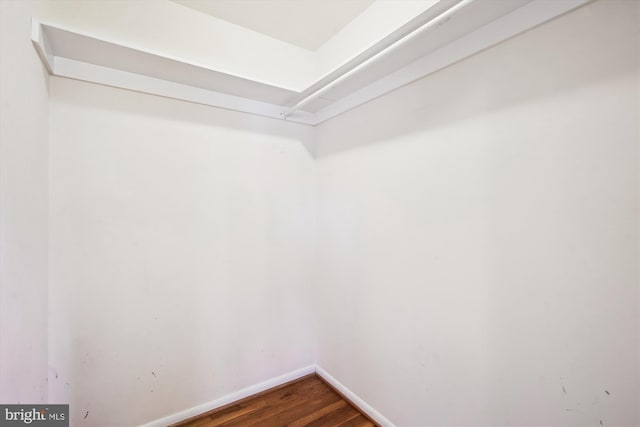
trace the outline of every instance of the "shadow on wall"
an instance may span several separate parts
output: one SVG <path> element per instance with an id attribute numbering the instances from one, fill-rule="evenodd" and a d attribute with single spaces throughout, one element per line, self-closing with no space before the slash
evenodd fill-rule
<path id="1" fill-rule="evenodd" d="M 588 19 L 575 20 L 581 24 L 562 27 L 558 17 L 546 25 L 559 25 L 555 31 L 539 31 L 540 26 L 465 59 L 320 125 L 315 156 L 321 158 L 368 145 L 387 142 L 397 137 L 462 121 L 481 114 L 507 109 L 539 99 L 574 93 L 585 87 L 621 75 L 637 72 L 638 48 L 632 56 L 619 41 L 621 37 L 639 39 L 634 24 L 638 19 L 638 13 L 625 14 L 625 22 L 620 22 L 617 11 L 627 2 L 622 0 L 612 7 L 598 9 L 600 29 L 590 28 Z M 594 13 L 595 4 L 590 3 L 570 13 L 588 15 Z M 529 44 L 537 48 L 528 50 L 516 50 L 511 45 Z M 336 127 L 339 133 L 348 128 L 349 139 L 335 137 Z M 383 105 L 384 115 L 379 112 Z"/>

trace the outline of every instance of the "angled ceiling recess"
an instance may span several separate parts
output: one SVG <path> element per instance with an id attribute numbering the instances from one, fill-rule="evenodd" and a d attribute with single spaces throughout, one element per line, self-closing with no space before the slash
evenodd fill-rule
<path id="1" fill-rule="evenodd" d="M 33 19 L 32 40 L 49 74 L 70 78 L 310 125 L 316 125 L 395 89 L 436 71 L 584 4 L 590 0 L 422 0 L 413 4 L 414 9 L 390 23 L 379 21 L 392 2 L 385 0 L 364 0 L 356 2 L 341 17 L 332 21 L 333 35 L 310 28 L 309 38 L 292 29 L 278 33 L 275 27 L 261 29 L 250 16 L 243 20 L 239 10 L 205 11 L 207 0 L 176 0 L 175 4 L 197 9 L 219 17 L 206 17 L 213 20 L 225 16 L 243 30 L 255 33 L 257 29 L 277 43 L 285 43 L 293 49 L 292 43 L 305 47 L 304 54 L 315 61 L 313 70 L 303 83 L 274 84 L 227 69 L 219 69 L 185 58 L 180 58 L 117 40 L 111 40 L 48 21 Z M 377 33 L 370 28 L 385 29 L 385 34 Z M 324 2 L 334 8 L 336 2 Z M 242 55 L 252 55 L 252 51 L 245 51 Z"/>
<path id="2" fill-rule="evenodd" d="M 372 4 L 374 0 L 271 0 L 171 0 L 176 3 L 286 42 L 314 51 L 318 49 L 334 35 Z"/>

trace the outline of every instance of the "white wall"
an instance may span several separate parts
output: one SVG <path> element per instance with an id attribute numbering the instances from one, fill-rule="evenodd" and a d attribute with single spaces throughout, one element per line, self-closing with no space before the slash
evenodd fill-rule
<path id="1" fill-rule="evenodd" d="M 47 76 L 30 41 L 30 16 L 36 9 L 31 1 L 0 1 L 0 403 L 34 402 L 44 402 L 47 398 L 47 273 L 48 121 Z"/>
<path id="2" fill-rule="evenodd" d="M 319 364 L 399 426 L 451 425 L 633 426 L 639 421 L 638 168 L 638 2 L 600 0 L 319 126 L 316 162 L 312 158 L 313 128 L 54 77 L 48 106 L 46 78 L 30 44 L 27 22 L 34 8 L 30 2 L 0 1 L 0 402 L 70 402 L 74 425 L 134 425 L 188 408 L 314 362 L 317 342 Z M 49 284 L 47 293 L 47 200 L 49 196 Z M 49 332 L 49 389 L 47 393 L 47 325 Z M 50 114 L 50 167 L 46 118 Z"/>
<path id="3" fill-rule="evenodd" d="M 109 426 L 135 425 L 172 414 L 313 363 L 315 354 L 308 280 L 313 259 L 314 219 L 312 137 L 311 127 L 54 77 L 51 81 L 51 204 L 50 363 L 56 375 L 51 381 L 51 402 L 70 402 L 73 424 Z"/>
<path id="4" fill-rule="evenodd" d="M 321 125 L 317 142 L 320 201 L 317 303 L 320 319 L 318 363 L 398 426 L 600 426 L 637 426 L 639 386 L 638 199 L 638 2 L 606 0 L 593 3 Z"/>

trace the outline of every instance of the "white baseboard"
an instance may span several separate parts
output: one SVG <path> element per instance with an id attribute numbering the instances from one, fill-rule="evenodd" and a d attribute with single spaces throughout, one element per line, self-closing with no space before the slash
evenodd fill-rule
<path id="1" fill-rule="evenodd" d="M 393 423 L 386 418 L 352 391 L 337 380 L 326 371 L 320 367 L 316 365 L 315 370 L 317 375 L 318 375 L 346 397 L 363 412 L 383 427 L 395 427 Z"/>
<path id="2" fill-rule="evenodd" d="M 337 380 L 326 371 L 317 365 L 311 365 L 245 388 L 209 402 L 148 422 L 138 427 L 164 427 L 187 419 L 223 406 L 241 399 L 277 386 L 315 372 L 318 375 L 346 397 L 362 411 L 372 419 L 383 427 L 396 427 L 390 421 L 368 404 L 361 398 Z"/>
<path id="3" fill-rule="evenodd" d="M 317 366 L 311 365 L 285 374 L 239 390 L 207 403 L 202 404 L 141 425 L 138 427 L 164 427 L 220 407 L 249 396 L 296 379 L 315 372 Z"/>

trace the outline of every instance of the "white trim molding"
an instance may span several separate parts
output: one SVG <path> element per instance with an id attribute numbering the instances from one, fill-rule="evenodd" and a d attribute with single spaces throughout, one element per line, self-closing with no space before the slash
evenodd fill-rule
<path id="1" fill-rule="evenodd" d="M 347 387 L 319 366 L 316 366 L 316 374 L 326 381 L 328 383 L 354 404 L 363 412 L 382 427 L 395 427 L 395 425 L 354 392 Z"/>
<path id="2" fill-rule="evenodd" d="M 313 373 L 317 370 L 314 364 L 306 367 L 293 371 L 242 389 L 214 400 L 146 423 L 138 427 L 164 427 L 190 418 L 215 409 L 269 389 L 283 384 Z"/>
<path id="3" fill-rule="evenodd" d="M 395 425 L 376 410 L 359 396 L 348 388 L 319 366 L 315 365 L 312 365 L 296 370 L 242 389 L 211 401 L 146 423 L 138 427 L 164 427 L 185 420 L 256 394 L 308 375 L 314 373 L 331 385 L 331 386 L 354 404 L 369 417 L 383 427 L 395 427 Z"/>

